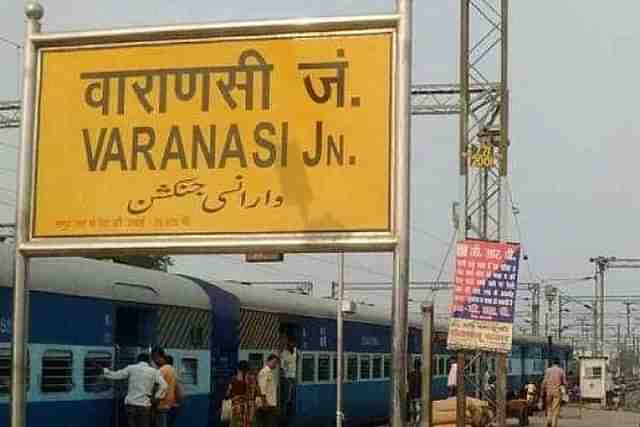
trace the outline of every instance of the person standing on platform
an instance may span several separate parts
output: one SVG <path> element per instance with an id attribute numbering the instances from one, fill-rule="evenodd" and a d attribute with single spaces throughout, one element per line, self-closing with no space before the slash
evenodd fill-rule
<path id="1" fill-rule="evenodd" d="M 410 422 L 417 422 L 420 420 L 421 408 L 422 375 L 421 368 L 421 360 L 417 358 L 414 361 L 414 370 L 409 374 L 408 381 L 408 397 L 409 404 L 408 413 Z"/>
<path id="2" fill-rule="evenodd" d="M 152 358 L 155 364 L 159 367 L 159 371 L 167 386 L 166 392 L 163 398 L 158 402 L 156 415 L 155 418 L 155 427 L 168 427 L 170 411 L 175 408 L 176 404 L 177 375 L 175 370 L 171 364 L 169 364 L 167 356 L 162 348 L 157 347 L 152 350 Z"/>
<path id="3" fill-rule="evenodd" d="M 529 378 L 529 380 L 525 386 L 525 395 L 527 402 L 529 406 L 533 406 L 536 400 L 537 389 L 534 381 L 533 378 Z"/>
<path id="4" fill-rule="evenodd" d="M 137 364 L 127 365 L 124 369 L 117 371 L 112 371 L 106 368 L 103 371 L 104 377 L 111 380 L 123 380 L 128 379 L 128 390 L 125 400 L 126 411 L 129 427 L 151 427 L 151 411 L 153 391 L 157 385 L 156 399 L 161 399 L 165 396 L 168 386 L 166 382 L 162 377 L 159 371 L 150 366 L 150 359 L 148 354 L 140 354 L 137 359 Z"/>
<path id="5" fill-rule="evenodd" d="M 168 427 L 175 427 L 177 419 L 178 413 L 178 409 L 180 405 L 184 398 L 184 390 L 182 386 L 178 377 L 176 377 L 175 400 L 175 405 L 169 410 L 168 419 L 167 423 Z M 166 357 L 167 363 L 175 369 L 174 360 L 172 356 L 167 354 Z"/>
<path id="6" fill-rule="evenodd" d="M 285 348 L 281 351 L 280 356 L 282 376 L 281 395 L 281 404 L 283 423 L 286 426 L 293 417 L 294 406 L 297 368 L 297 351 L 295 338 L 287 336 L 286 341 Z"/>
<path id="7" fill-rule="evenodd" d="M 256 397 L 261 396 L 257 383 L 256 376 L 250 368 L 248 361 L 240 361 L 238 365 L 238 372 L 233 378 L 229 386 L 226 397 L 227 399 L 231 399 L 232 410 L 231 423 L 231 427 L 252 427 L 255 425 L 256 411 Z"/>
<path id="8" fill-rule="evenodd" d="M 264 366 L 258 375 L 258 386 L 262 396 L 262 405 L 257 409 L 256 416 L 257 427 L 278 427 L 278 414 L 277 391 L 276 386 L 275 371 L 279 364 L 279 359 L 277 355 L 271 354 L 268 358 Z"/>
<path id="9" fill-rule="evenodd" d="M 449 397 L 455 397 L 457 390 L 457 363 L 452 357 L 449 361 L 450 365 L 447 384 L 448 388 L 448 393 Z"/>
<path id="10" fill-rule="evenodd" d="M 559 365 L 559 360 L 554 359 L 550 367 L 545 372 L 542 388 L 545 397 L 546 427 L 558 427 L 558 419 L 560 414 L 560 410 L 562 398 L 562 386 L 566 387 L 567 383 L 564 370 Z"/>

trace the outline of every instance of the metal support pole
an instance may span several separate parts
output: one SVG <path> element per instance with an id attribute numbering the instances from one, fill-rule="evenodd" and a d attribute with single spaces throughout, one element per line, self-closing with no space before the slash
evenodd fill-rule
<path id="1" fill-rule="evenodd" d="M 501 0 L 501 61 L 500 112 L 500 169 L 499 173 L 500 177 L 500 200 L 501 204 L 500 208 L 501 216 L 498 226 L 498 233 L 500 241 L 506 241 L 508 238 L 507 219 L 507 189 L 505 188 L 506 178 L 508 174 L 509 119 L 508 59 L 508 24 L 509 0 Z M 507 388 L 507 360 L 505 354 L 498 354 L 497 361 L 498 365 L 496 379 L 496 397 L 497 427 L 506 427 L 506 414 L 507 406 L 506 402 Z"/>
<path id="2" fill-rule="evenodd" d="M 339 276 L 337 296 L 337 347 L 336 351 L 337 355 L 336 366 L 336 427 L 342 427 L 344 418 L 343 405 L 343 388 L 344 352 L 343 333 L 344 315 L 343 311 L 344 291 L 344 264 L 345 260 L 344 253 L 340 253 L 338 261 L 338 276 Z"/>
<path id="3" fill-rule="evenodd" d="M 545 337 L 548 337 L 549 335 L 549 313 L 547 310 L 545 313 Z"/>
<path id="4" fill-rule="evenodd" d="M 25 7 L 25 14 L 27 18 L 27 25 L 24 49 L 23 90 L 21 132 L 21 140 L 19 152 L 19 174 L 17 195 L 15 240 L 16 244 L 15 261 L 13 311 L 12 352 L 11 377 L 10 421 L 10 427 L 24 427 L 26 423 L 26 359 L 28 340 L 28 318 L 27 314 L 28 298 L 27 280 L 29 261 L 20 251 L 20 247 L 27 239 L 29 227 L 29 215 L 27 194 L 31 184 L 30 169 L 24 166 L 30 165 L 32 152 L 35 106 L 35 100 L 37 73 L 37 55 L 35 47 L 31 40 L 31 36 L 40 32 L 41 28 L 40 20 L 44 14 L 42 6 L 36 3 L 28 3 Z"/>
<path id="5" fill-rule="evenodd" d="M 508 153 L 510 133 L 509 128 L 509 90 L 508 67 L 508 26 L 509 0 L 501 0 L 501 66 L 500 89 L 500 138 L 499 189 L 500 193 L 498 235 L 498 240 L 507 241 L 509 233 L 508 226 L 508 221 L 510 209 L 507 208 L 508 204 L 508 192 L 506 186 L 506 181 L 508 173 Z"/>
<path id="6" fill-rule="evenodd" d="M 433 361 L 433 333 L 434 311 L 433 301 L 429 301 L 422 305 L 423 319 L 422 342 L 422 358 L 423 362 L 422 369 L 421 393 L 422 397 L 422 413 L 421 415 L 422 427 L 432 427 L 433 412 L 432 409 L 432 373 L 433 369 L 432 365 Z"/>
<path id="7" fill-rule="evenodd" d="M 459 79 L 460 94 L 459 135 L 459 163 L 460 221 L 458 228 L 458 241 L 464 240 L 469 226 L 468 175 L 468 148 L 469 112 L 470 107 L 469 102 L 469 7 L 469 0 L 461 0 L 460 38 Z"/>
<path id="8" fill-rule="evenodd" d="M 558 295 L 558 323 L 557 336 L 558 342 L 560 342 L 562 333 L 562 297 Z"/>
<path id="9" fill-rule="evenodd" d="M 469 0 L 460 0 L 460 53 L 459 62 L 460 96 L 459 135 L 459 171 L 460 181 L 459 185 L 461 209 L 460 222 L 458 230 L 458 241 L 466 240 L 469 224 L 468 156 L 469 106 L 469 57 L 470 49 L 469 45 L 470 35 L 469 27 L 470 23 Z M 465 427 L 465 384 L 464 379 L 465 357 L 463 352 L 457 352 L 457 367 L 456 384 L 457 410 L 456 423 L 457 427 Z"/>
<path id="10" fill-rule="evenodd" d="M 397 116 L 396 133 L 397 150 L 395 154 L 397 167 L 395 232 L 398 240 L 394 250 L 393 265 L 392 332 L 392 368 L 390 402 L 390 427 L 403 427 L 406 421 L 407 363 L 408 307 L 410 255 L 410 170 L 411 148 L 411 82 L 412 60 L 412 18 L 413 0 L 396 0 L 396 8 L 399 18 L 397 44 L 397 79 L 396 112 Z"/>
<path id="11" fill-rule="evenodd" d="M 456 408 L 456 427 L 465 427 L 466 423 L 466 406 L 465 383 L 464 377 L 465 363 L 465 353 L 461 351 L 457 353 L 456 390 L 457 403 Z"/>
<path id="12" fill-rule="evenodd" d="M 606 264 L 602 263 L 603 264 L 599 264 L 600 288 L 600 337 L 600 354 L 604 356 L 605 346 L 605 318 L 604 320 L 605 312 L 605 283 L 604 285 L 605 278 L 605 274 Z"/>
<path id="13" fill-rule="evenodd" d="M 587 341 L 586 324 L 585 326 L 586 319 L 584 318 L 579 319 L 579 320 L 581 324 L 581 337 L 583 341 L 583 346 Z"/>
<path id="14" fill-rule="evenodd" d="M 595 356 L 598 352 L 599 348 L 598 344 L 599 322 L 598 308 L 599 300 L 599 295 L 598 278 L 597 273 L 594 277 L 594 303 L 592 307 L 593 316 L 592 337 L 593 340 L 592 345 L 592 356 Z"/>
<path id="15" fill-rule="evenodd" d="M 534 336 L 538 336 L 540 333 L 540 284 L 538 283 L 533 284 L 531 289 L 532 293 L 531 297 L 532 319 L 531 318 L 532 334 Z"/>
<path id="16" fill-rule="evenodd" d="M 633 303 L 631 302 L 625 302 L 626 308 L 626 320 L 627 324 L 626 327 L 627 331 L 626 332 L 625 341 L 624 339 L 625 350 L 627 350 L 629 345 L 629 341 L 631 336 L 631 308 L 630 308 Z"/>
<path id="17" fill-rule="evenodd" d="M 506 426 L 506 403 L 507 381 L 507 359 L 505 354 L 497 354 L 497 372 L 501 372 L 502 375 L 496 375 L 496 402 L 497 422 L 497 426 L 502 427 Z"/>

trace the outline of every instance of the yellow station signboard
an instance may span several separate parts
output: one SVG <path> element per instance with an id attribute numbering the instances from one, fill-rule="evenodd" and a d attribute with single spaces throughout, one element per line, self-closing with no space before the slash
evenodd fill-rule
<path id="1" fill-rule="evenodd" d="M 40 49 L 32 217 L 32 238 L 179 235 L 245 233 L 387 232 L 391 230 L 393 131 L 393 84 L 394 40 L 392 30 L 281 35 L 238 39 L 219 38 L 106 45 L 53 47 Z"/>

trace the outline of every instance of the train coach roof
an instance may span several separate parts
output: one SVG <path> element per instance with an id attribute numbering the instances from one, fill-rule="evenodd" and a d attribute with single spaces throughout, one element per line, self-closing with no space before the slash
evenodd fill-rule
<path id="1" fill-rule="evenodd" d="M 332 300 L 278 291 L 271 289 L 231 282 L 215 281 L 213 285 L 237 297 L 242 308 L 252 310 L 319 318 L 336 318 L 336 301 Z M 347 320 L 384 325 L 389 325 L 390 309 L 386 310 L 381 307 L 373 307 L 358 305 L 356 314 L 347 316 Z"/>
<path id="2" fill-rule="evenodd" d="M 29 289 L 39 291 L 57 293 L 67 295 L 99 298 L 129 302 L 198 308 L 209 310 L 210 304 L 206 293 L 192 281 L 176 275 L 109 262 L 82 258 L 33 258 L 30 262 Z M 7 244 L 0 244 L 0 287 L 12 287 L 12 272 L 14 256 L 14 246 Z"/>
<path id="3" fill-rule="evenodd" d="M 336 317 L 336 301 L 303 295 L 281 292 L 271 289 L 239 283 L 218 281 L 211 284 L 237 297 L 243 309 L 263 311 L 301 316 L 332 319 Z M 357 305 L 357 314 L 345 316 L 346 320 L 390 326 L 391 309 L 384 307 L 373 307 L 362 305 Z M 547 343 L 543 338 L 524 335 L 514 334 L 513 341 L 517 345 L 536 344 L 541 345 Z M 409 313 L 409 326 L 418 329 L 422 329 L 422 316 L 418 313 Z M 435 328 L 437 332 L 448 332 L 448 322 L 436 322 Z"/>
<path id="4" fill-rule="evenodd" d="M 33 290 L 75 296 L 100 298 L 128 302 L 197 308 L 210 310 L 209 297 L 200 286 L 187 278 L 182 276 L 103 261 L 80 258 L 33 258 L 30 263 L 29 289 Z M 293 315 L 331 319 L 336 317 L 336 301 L 287 293 L 253 286 L 219 281 L 215 282 L 207 281 L 212 285 L 237 297 L 242 307 L 248 309 Z M 390 326 L 391 313 L 390 308 L 358 305 L 356 314 L 347 316 L 346 320 Z M 12 270 L 14 262 L 14 245 L 0 243 L 0 287 L 12 287 Z M 514 344 L 545 344 L 546 340 L 542 338 L 514 334 Z M 421 316 L 417 313 L 409 313 L 409 325 L 414 328 L 421 329 Z M 436 322 L 436 332 L 446 332 L 448 327 L 447 322 Z"/>

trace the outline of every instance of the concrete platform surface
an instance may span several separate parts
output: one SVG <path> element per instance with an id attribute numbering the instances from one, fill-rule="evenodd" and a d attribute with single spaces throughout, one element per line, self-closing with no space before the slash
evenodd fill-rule
<path id="1" fill-rule="evenodd" d="M 579 410 L 576 408 L 563 408 L 559 422 L 559 427 L 640 427 L 640 414 L 620 411 L 610 411 L 596 410 L 583 408 L 581 418 L 579 418 Z M 530 427 L 546 427 L 543 417 L 535 416 L 530 419 Z M 518 425 L 515 420 L 510 420 L 509 426 L 514 426 Z"/>
<path id="2" fill-rule="evenodd" d="M 635 413 L 619 411 L 607 411 L 596 409 L 569 407 L 563 407 L 559 423 L 559 427 L 640 427 L 640 413 Z M 538 413 L 529 419 L 530 422 L 529 427 L 546 427 L 545 420 L 541 413 Z M 513 419 L 507 421 L 508 427 L 519 426 L 518 421 Z M 418 425 L 409 424 L 409 427 L 422 427 Z M 378 427 L 389 427 L 387 425 Z"/>

